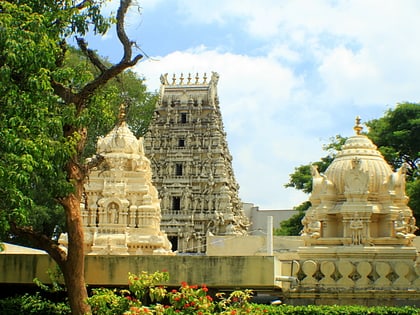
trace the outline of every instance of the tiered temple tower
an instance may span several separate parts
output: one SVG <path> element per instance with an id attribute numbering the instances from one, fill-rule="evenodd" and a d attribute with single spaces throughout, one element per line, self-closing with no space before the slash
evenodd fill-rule
<path id="1" fill-rule="evenodd" d="M 171 245 L 165 233 L 160 230 L 161 213 L 157 189 L 153 186 L 150 162 L 144 154 L 143 143 L 143 138 L 137 139 L 128 127 L 125 121 L 125 107 L 121 106 L 120 111 L 119 122 L 111 132 L 97 141 L 97 155 L 87 161 L 91 167 L 85 188 L 85 201 L 81 206 L 81 213 L 83 220 L 85 253 L 89 254 L 106 255 L 137 255 L 172 254 Z M 67 238 L 64 233 L 60 239 L 60 244 L 67 245 Z"/>
<path id="2" fill-rule="evenodd" d="M 213 72 L 209 81 L 205 73 L 201 79 L 197 74 L 194 78 L 191 75 L 168 79 L 166 74 L 161 76 L 160 98 L 157 103 L 154 116 L 144 139 L 145 151 L 150 160 L 153 171 L 153 182 L 160 194 L 162 214 L 162 227 L 168 235 L 175 251 L 196 253 L 205 252 L 206 236 L 210 234 L 219 235 L 246 235 L 249 221 L 243 211 L 241 202 L 238 196 L 239 187 L 235 179 L 232 167 L 232 157 L 229 151 L 224 130 L 217 92 L 218 74 Z"/>

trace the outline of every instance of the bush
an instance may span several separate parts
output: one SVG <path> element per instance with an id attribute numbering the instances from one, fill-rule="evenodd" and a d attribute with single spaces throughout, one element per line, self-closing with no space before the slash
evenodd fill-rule
<path id="1" fill-rule="evenodd" d="M 21 296 L 10 297 L 5 299 L 0 300 L 0 309 L 2 314 L 13 315 L 32 314 L 55 315 L 67 315 L 71 313 L 69 305 L 65 302 L 54 302 L 44 297 L 43 298 L 39 292 L 33 295 L 25 294 Z"/>
<path id="2" fill-rule="evenodd" d="M 213 297 L 209 295 L 208 288 L 204 285 L 190 285 L 185 282 L 181 283 L 180 288 L 169 291 L 161 283 L 169 280 L 169 274 L 165 272 L 158 272 L 151 274 L 144 272 L 139 275 L 129 273 L 129 288 L 122 290 L 101 288 L 93 289 L 92 293 L 87 302 L 91 307 L 93 315 L 140 315 L 144 314 L 163 315 L 187 314 L 206 315 L 214 314 L 227 315 L 240 315 L 247 314 L 260 315 L 264 314 L 283 315 L 366 315 L 416 315 L 420 313 L 418 308 L 412 307 L 375 307 L 353 306 L 317 306 L 313 305 L 299 306 L 283 305 L 275 306 L 250 303 L 253 294 L 252 290 L 234 291 L 229 294 L 218 293 Z M 69 315 L 70 311 L 67 301 L 53 301 L 37 293 L 33 295 L 28 294 L 0 300 L 0 314 L 17 315 L 25 314 L 60 315 Z"/>
<path id="3" fill-rule="evenodd" d="M 253 294 L 252 290 L 234 291 L 227 295 L 223 293 L 217 293 L 214 298 L 208 294 L 207 286 L 190 285 L 185 282 L 181 283 L 180 289 L 168 291 L 161 283 L 169 279 L 169 274 L 165 272 L 158 272 L 151 274 L 144 272 L 139 275 L 129 274 L 129 290 L 122 290 L 118 291 L 105 289 L 97 290 L 93 296 L 88 299 L 88 303 L 92 306 L 92 314 L 98 315 L 125 314 L 123 315 L 146 314 L 164 315 L 185 314 L 210 315 L 208 314 L 235 315 L 250 314 L 257 315 L 264 314 L 285 315 L 289 314 L 316 315 L 337 315 L 341 314 L 352 315 L 389 315 L 393 314 L 408 315 L 419 315 L 419 309 L 412 307 L 374 307 L 352 306 L 317 306 L 313 305 L 301 306 L 282 305 L 278 306 L 254 304 L 250 302 Z"/>

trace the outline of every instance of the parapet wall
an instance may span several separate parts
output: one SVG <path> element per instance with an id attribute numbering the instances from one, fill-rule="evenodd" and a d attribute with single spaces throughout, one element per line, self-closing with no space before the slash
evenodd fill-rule
<path id="1" fill-rule="evenodd" d="M 202 255 L 180 255 L 176 256 L 156 255 L 122 256 L 100 255 L 90 255 L 86 257 L 85 267 L 86 283 L 92 286 L 123 286 L 128 284 L 128 272 L 136 274 L 146 271 L 151 273 L 164 270 L 169 272 L 170 280 L 165 285 L 178 287 L 182 281 L 192 284 L 205 284 L 209 287 L 221 289 L 237 288 L 268 289 L 272 290 L 276 288 L 276 269 L 278 265 L 274 256 L 262 256 L 210 257 Z M 35 277 L 45 283 L 51 282 L 46 271 L 55 269 L 55 264 L 47 254 L 37 254 L 1 253 L 0 258 L 0 283 L 27 284 L 32 284 Z"/>

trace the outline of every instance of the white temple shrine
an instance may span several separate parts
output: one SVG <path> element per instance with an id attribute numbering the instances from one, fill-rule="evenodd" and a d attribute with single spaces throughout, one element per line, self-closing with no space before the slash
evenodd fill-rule
<path id="1" fill-rule="evenodd" d="M 165 233 L 160 230 L 161 215 L 160 204 L 157 191 L 152 182 L 152 173 L 149 160 L 144 156 L 143 138 L 137 139 L 126 124 L 124 106 L 120 108 L 119 122 L 111 132 L 97 141 L 97 156 L 87 161 L 92 164 L 94 160 L 100 158 L 96 166 L 90 170 L 85 188 L 85 202 L 81 206 L 81 212 L 83 219 L 85 243 L 85 254 L 139 255 L 172 254 L 171 245 Z M 62 235 L 59 242 L 66 246 L 66 236 Z"/>

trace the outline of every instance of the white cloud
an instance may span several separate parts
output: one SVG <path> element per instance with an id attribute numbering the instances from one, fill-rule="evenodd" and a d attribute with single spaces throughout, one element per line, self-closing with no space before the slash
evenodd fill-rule
<path id="1" fill-rule="evenodd" d="M 401 101 L 418 101 L 420 60 L 420 39 L 417 34 L 420 24 L 420 1 L 323 1 L 235 0 L 193 1 L 179 0 L 176 13 L 163 11 L 165 3 L 160 1 L 151 2 L 150 10 L 162 10 L 162 17 L 176 15 L 174 21 L 195 27 L 214 25 L 214 32 L 222 32 L 220 38 L 229 37 L 244 42 L 254 55 L 247 54 L 245 50 L 237 52 L 223 41 L 207 49 L 206 36 L 215 34 L 202 34 L 202 38 L 194 38 L 194 43 L 203 43 L 182 51 L 175 47 L 173 51 L 143 62 L 136 67 L 136 71 L 145 76 L 150 90 L 159 90 L 159 76 L 164 73 L 177 74 L 219 72 L 220 77 L 218 89 L 221 108 L 237 179 L 241 187 L 240 194 L 245 202 L 254 202 L 264 208 L 291 208 L 307 198 L 300 192 L 282 188 L 295 167 L 315 161 L 324 155 L 321 145 L 328 142 L 329 137 L 339 134 L 346 136 L 351 135 L 355 115 L 361 115 L 364 120 L 381 117 L 386 109 Z M 157 37 L 156 46 L 162 39 Z"/>

